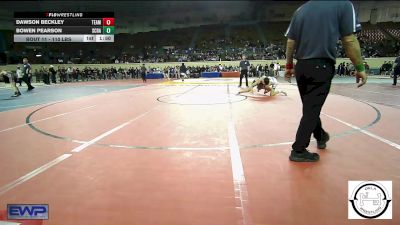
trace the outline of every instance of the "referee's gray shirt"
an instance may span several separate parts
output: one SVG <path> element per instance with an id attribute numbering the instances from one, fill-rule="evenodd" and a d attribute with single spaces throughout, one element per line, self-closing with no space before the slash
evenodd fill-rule
<path id="1" fill-rule="evenodd" d="M 298 59 L 325 58 L 336 60 L 336 46 L 338 39 L 361 30 L 361 25 L 358 21 L 353 4 L 349 1 L 315 1 L 311 0 L 303 5 L 295 11 L 290 24 L 285 34 L 286 37 L 295 40 L 296 44 L 296 49 L 295 58 Z"/>
<path id="2" fill-rule="evenodd" d="M 31 74 L 31 66 L 28 62 L 27 64 L 23 64 L 22 72 L 24 76 L 28 76 L 29 74 L 30 72 Z"/>
<path id="3" fill-rule="evenodd" d="M 250 65 L 249 61 L 245 60 L 243 60 L 240 62 L 240 66 L 241 70 L 247 70 Z"/>

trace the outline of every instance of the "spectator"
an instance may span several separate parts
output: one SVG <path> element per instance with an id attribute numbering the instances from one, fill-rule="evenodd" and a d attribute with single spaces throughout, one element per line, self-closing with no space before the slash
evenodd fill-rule
<path id="1" fill-rule="evenodd" d="M 19 86 L 22 86 L 22 71 L 20 67 L 21 66 L 17 66 L 16 75 L 17 73 L 17 83 L 19 83 Z"/>
<path id="2" fill-rule="evenodd" d="M 398 57 L 397 57 L 394 63 L 394 67 L 393 82 L 393 86 L 396 86 L 397 84 L 397 78 L 400 74 L 400 56 Z"/>

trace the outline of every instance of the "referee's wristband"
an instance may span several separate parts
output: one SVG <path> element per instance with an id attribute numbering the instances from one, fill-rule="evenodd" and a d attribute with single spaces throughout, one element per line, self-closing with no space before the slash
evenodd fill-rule
<path id="1" fill-rule="evenodd" d="M 355 65 L 355 68 L 357 72 L 361 72 L 365 71 L 365 67 L 364 64 L 358 64 L 360 65 Z"/>
<path id="2" fill-rule="evenodd" d="M 285 65 L 285 69 L 293 69 L 294 67 L 293 63 L 288 63 Z"/>

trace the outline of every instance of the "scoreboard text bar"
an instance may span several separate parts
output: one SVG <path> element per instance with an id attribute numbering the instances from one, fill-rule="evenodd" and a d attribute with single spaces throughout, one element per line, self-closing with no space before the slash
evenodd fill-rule
<path id="1" fill-rule="evenodd" d="M 72 34 L 70 35 L 14 35 L 14 42 L 114 42 L 114 35 L 88 35 L 76 34 Z"/>
<path id="2" fill-rule="evenodd" d="M 14 42 L 114 42 L 115 24 L 113 12 L 31 12 L 14 12 L 14 23 L 15 27 L 14 34 Z"/>
<path id="3" fill-rule="evenodd" d="M 104 26 L 113 26 L 113 19 L 111 18 L 108 20 L 101 19 L 97 18 L 56 18 L 52 19 L 44 18 L 15 18 L 14 23 L 15 26 Z"/>

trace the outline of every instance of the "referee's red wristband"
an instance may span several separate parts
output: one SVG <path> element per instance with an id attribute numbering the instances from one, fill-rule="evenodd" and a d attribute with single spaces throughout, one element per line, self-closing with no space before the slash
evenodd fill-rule
<path id="1" fill-rule="evenodd" d="M 293 69 L 294 67 L 293 63 L 287 63 L 285 67 L 287 69 Z"/>

